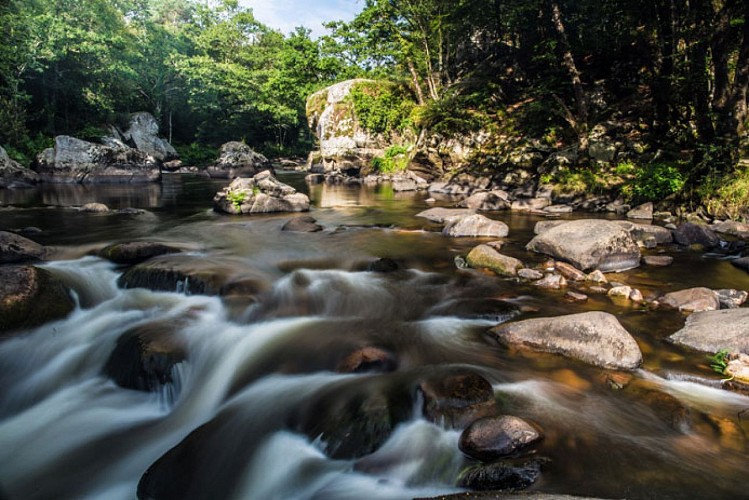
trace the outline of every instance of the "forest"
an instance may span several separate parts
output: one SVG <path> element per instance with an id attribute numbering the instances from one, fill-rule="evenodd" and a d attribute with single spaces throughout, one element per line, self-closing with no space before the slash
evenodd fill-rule
<path id="1" fill-rule="evenodd" d="M 553 149 L 575 148 L 578 154 L 573 169 L 590 189 L 602 166 L 588 159 L 588 146 L 597 124 L 613 123 L 618 135 L 638 138 L 633 160 L 610 166 L 621 172 L 637 170 L 645 193 L 715 204 L 749 205 L 749 175 L 746 162 L 747 96 L 749 77 L 749 3 L 739 0 L 489 0 L 366 0 L 353 22 L 328 22 L 326 35 L 314 40 L 303 26 L 286 35 L 265 26 L 235 0 L 9 0 L 0 5 L 0 144 L 25 165 L 59 133 L 94 139 L 131 112 L 145 110 L 155 115 L 185 161 L 199 164 L 215 157 L 215 147 L 228 140 L 242 140 L 270 156 L 307 152 L 314 145 L 305 116 L 305 101 L 311 93 L 334 82 L 357 76 L 390 80 L 392 91 L 365 102 L 368 127 L 380 133 L 405 128 L 450 136 L 483 129 L 496 136 L 534 137 Z"/>

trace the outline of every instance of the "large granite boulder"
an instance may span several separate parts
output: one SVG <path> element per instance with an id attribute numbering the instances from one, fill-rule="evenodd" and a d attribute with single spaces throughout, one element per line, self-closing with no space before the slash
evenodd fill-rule
<path id="1" fill-rule="evenodd" d="M 684 327 L 669 337 L 669 340 L 677 344 L 686 346 L 703 352 L 717 352 L 722 349 L 727 349 L 732 352 L 738 352 L 749 353 L 749 308 L 738 308 L 712 311 L 696 312 L 688 317 Z"/>
<path id="2" fill-rule="evenodd" d="M 112 244 L 104 248 L 99 252 L 99 256 L 117 264 L 124 265 L 132 265 L 140 263 L 157 256 L 174 253 L 179 253 L 180 249 L 171 246 L 156 242 L 144 241 L 129 242 Z"/>
<path id="3" fill-rule="evenodd" d="M 515 258 L 501 254 L 494 248 L 488 245 L 484 244 L 472 249 L 466 257 L 466 261 L 470 267 L 478 269 L 487 268 L 499 275 L 506 276 L 517 276 L 517 272 L 525 266 L 520 260 Z"/>
<path id="4" fill-rule="evenodd" d="M 338 83 L 314 93 L 307 99 L 306 109 L 309 126 L 320 142 L 320 161 L 325 171 L 359 169 L 369 166 L 373 158 L 383 156 L 385 148 L 389 145 L 387 140 L 364 129 L 357 118 L 352 99 L 350 95 L 353 89 L 357 88 L 381 85 L 378 81 L 362 79 L 354 79 Z"/>
<path id="5" fill-rule="evenodd" d="M 490 330 L 488 335 L 502 345 L 558 354 L 580 360 L 593 365 L 611 369 L 633 370 L 642 363 L 642 354 L 635 339 L 624 329 L 614 315 L 599 311 L 582 313 L 555 317 L 537 318 L 502 324 Z"/>
<path id="6" fill-rule="evenodd" d="M 445 223 L 448 219 L 457 218 L 473 215 L 475 212 L 469 209 L 459 209 L 438 207 L 434 207 L 416 214 L 416 217 L 421 217 L 433 222 L 441 224 Z"/>
<path id="7" fill-rule="evenodd" d="M 18 329 L 38 326 L 46 322 L 64 317 L 74 309 L 74 303 L 67 288 L 48 271 L 32 266 L 2 266 L 0 270 L 0 333 L 6 332 Z"/>
<path id="8" fill-rule="evenodd" d="M 131 114 L 129 122 L 129 127 L 122 135 L 125 140 L 131 142 L 137 150 L 144 152 L 159 161 L 164 162 L 175 159 L 179 156 L 176 151 L 168 141 L 159 137 L 159 126 L 157 121 L 154 116 L 147 112 L 138 112 Z"/>
<path id="9" fill-rule="evenodd" d="M 549 255 L 559 260 L 567 261 L 579 269 L 586 271 L 597 269 L 604 272 L 621 271 L 637 267 L 640 263 L 641 254 L 637 244 L 629 232 L 614 222 L 596 219 L 581 219 L 560 224 L 552 227 L 540 233 L 528 243 L 527 249 L 539 253 Z"/>
<path id="10" fill-rule="evenodd" d="M 502 238 L 508 236 L 509 232 L 508 226 L 503 222 L 491 219 L 479 214 L 474 214 L 463 217 L 459 217 L 448 219 L 443 230 L 444 235 L 452 237 L 491 237 Z"/>
<path id="11" fill-rule="evenodd" d="M 159 161 L 146 153 L 132 148 L 116 148 L 92 143 L 68 136 L 56 136 L 54 148 L 48 148 L 37 156 L 34 168 L 43 182 L 62 183 L 138 183 L 159 181 L 161 177 Z"/>
<path id="12" fill-rule="evenodd" d="M 720 302 L 717 294 L 708 288 L 702 287 L 697 287 L 668 293 L 659 299 L 659 303 L 664 306 L 686 312 L 695 312 L 716 310 L 720 309 Z"/>
<path id="13" fill-rule="evenodd" d="M 294 188 L 280 182 L 268 171 L 264 171 L 251 178 L 235 178 L 230 185 L 217 193 L 214 198 L 214 207 L 216 211 L 232 214 L 251 214 L 277 212 L 297 212 L 308 211 L 310 204 L 309 199 L 306 195 L 297 192 Z"/>
<path id="14" fill-rule="evenodd" d="M 4 148 L 0 147 L 0 188 L 6 188 L 30 186 L 39 182 L 39 175 L 32 170 L 23 167 L 18 163 L 10 158 Z"/>
<path id="15" fill-rule="evenodd" d="M 220 147 L 219 157 L 214 165 L 210 165 L 206 170 L 209 175 L 214 178 L 225 178 L 229 179 L 237 177 L 251 177 L 264 170 L 272 169 L 271 163 L 265 156 L 252 150 L 248 145 L 242 142 L 232 141 L 224 144 Z"/>
<path id="16" fill-rule="evenodd" d="M 31 240 L 11 232 L 0 231 L 0 264 L 28 262 L 40 260 L 44 258 L 46 252 L 43 246 Z"/>
<path id="17" fill-rule="evenodd" d="M 462 432 L 459 442 L 459 447 L 462 452 L 471 457 L 484 461 L 489 461 L 511 455 L 528 446 L 540 440 L 544 435 L 532 424 L 518 417 L 506 415 L 481 418 L 474 422 Z"/>
<path id="18" fill-rule="evenodd" d="M 713 248 L 720 245 L 720 238 L 716 235 L 714 231 L 707 226 L 699 224 L 689 223 L 684 223 L 677 228 L 673 233 L 674 241 L 680 245 L 686 246 L 699 245 L 707 249 Z"/>

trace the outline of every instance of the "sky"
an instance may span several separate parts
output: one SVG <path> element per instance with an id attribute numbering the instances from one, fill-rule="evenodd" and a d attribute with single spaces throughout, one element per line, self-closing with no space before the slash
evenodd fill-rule
<path id="1" fill-rule="evenodd" d="M 322 22 L 337 20 L 350 21 L 363 8 L 364 0 L 240 0 L 241 5 L 252 8 L 255 18 L 262 23 L 279 30 L 285 34 L 293 31 L 296 26 L 302 25 L 312 30 L 312 36 L 317 37 L 327 32 L 322 26 Z"/>

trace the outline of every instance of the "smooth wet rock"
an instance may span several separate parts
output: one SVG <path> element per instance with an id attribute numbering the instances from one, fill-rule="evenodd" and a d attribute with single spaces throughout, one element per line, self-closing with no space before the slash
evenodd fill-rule
<path id="1" fill-rule="evenodd" d="M 0 333 L 26 328 L 32 328 L 53 320 L 64 318 L 73 310 L 75 305 L 68 288 L 48 271 L 32 266 L 1 266 L 0 271 Z"/>
<path id="2" fill-rule="evenodd" d="M 398 192 L 416 191 L 419 187 L 417 183 L 414 179 L 398 177 L 393 179 L 391 183 L 393 191 Z"/>
<path id="3" fill-rule="evenodd" d="M 128 330 L 119 337 L 113 350 L 103 368 L 103 373 L 114 381 L 119 387 L 147 392 L 153 392 L 159 390 L 163 385 L 173 383 L 173 369 L 175 365 L 187 359 L 187 348 L 186 341 L 180 337 L 174 324 L 166 322 L 156 322 Z"/>
<path id="4" fill-rule="evenodd" d="M 575 281 L 586 281 L 586 274 L 569 264 L 564 262 L 559 261 L 554 263 L 555 270 L 564 277 L 568 280 Z"/>
<path id="5" fill-rule="evenodd" d="M 743 258 L 734 259 L 730 261 L 732 265 L 736 267 L 745 271 L 749 272 L 749 257 L 741 257 Z"/>
<path id="6" fill-rule="evenodd" d="M 517 273 L 520 278 L 528 280 L 539 280 L 544 277 L 544 273 L 534 269 L 526 268 L 524 269 L 520 269 Z"/>
<path id="7" fill-rule="evenodd" d="M 542 434 L 535 426 L 519 417 L 505 415 L 503 416 L 485 417 L 475 421 L 462 432 L 459 442 L 459 447 L 462 452 L 471 457 L 484 461 L 489 461 L 511 455 L 528 446 L 542 439 Z"/>
<path id="8" fill-rule="evenodd" d="M 608 280 L 602 272 L 597 269 L 586 276 L 586 281 L 602 284 L 608 283 Z"/>
<path id="9" fill-rule="evenodd" d="M 117 264 L 124 265 L 135 265 L 157 256 L 175 253 L 179 253 L 181 249 L 160 243 L 147 241 L 138 241 L 134 242 L 118 243 L 107 246 L 99 252 L 99 256 Z"/>
<path id="10" fill-rule="evenodd" d="M 288 220 L 282 227 L 282 231 L 299 232 L 318 232 L 323 230 L 323 227 L 317 223 L 316 219 L 310 216 L 301 216 Z"/>
<path id="11" fill-rule="evenodd" d="M 720 303 L 715 293 L 710 289 L 703 287 L 697 287 L 669 293 L 659 299 L 659 303 L 664 306 L 686 312 L 714 311 L 720 308 Z"/>
<path id="12" fill-rule="evenodd" d="M 537 318 L 503 324 L 489 330 L 489 336 L 503 346 L 525 348 L 537 351 L 553 353 L 577 359 L 593 365 L 611 369 L 620 369 L 631 370 L 637 368 L 642 362 L 642 355 L 635 339 L 630 335 L 613 315 L 599 311 L 555 317 Z"/>
<path id="13" fill-rule="evenodd" d="M 720 304 L 720 309 L 732 309 L 737 308 L 744 304 L 749 296 L 749 293 L 743 290 L 729 289 L 720 289 L 718 290 L 714 290 Z"/>
<path id="14" fill-rule="evenodd" d="M 574 210 L 572 206 L 564 204 L 556 204 L 545 207 L 544 212 L 551 214 L 559 214 L 572 213 Z"/>
<path id="15" fill-rule="evenodd" d="M 633 291 L 631 287 L 622 285 L 623 286 L 617 286 L 613 287 L 608 291 L 607 295 L 612 298 L 619 298 L 628 300 L 632 292 Z"/>
<path id="16" fill-rule="evenodd" d="M 11 159 L 3 147 L 0 145 L 0 188 L 9 188 L 21 186 L 31 186 L 38 183 L 40 179 L 38 174 L 32 170 L 22 166 L 17 162 Z"/>
<path id="17" fill-rule="evenodd" d="M 626 270 L 639 266 L 641 254 L 639 248 L 629 233 L 617 224 L 612 222 L 596 219 L 583 219 L 563 223 L 539 234 L 528 243 L 527 249 L 539 253 L 545 254 L 570 263 L 580 270 L 587 271 L 597 269 L 605 272 Z"/>
<path id="18" fill-rule="evenodd" d="M 68 136 L 56 136 L 54 148 L 49 148 L 37 156 L 34 168 L 43 182 L 60 183 L 133 183 L 157 182 L 161 180 L 160 164 L 158 160 L 144 152 L 131 148 L 115 148 L 88 142 Z"/>
<path id="19" fill-rule="evenodd" d="M 449 219 L 462 217 L 474 214 L 475 212 L 469 209 L 454 209 L 439 207 L 434 207 L 416 214 L 416 217 L 421 217 L 433 222 L 443 224 Z"/>
<path id="20" fill-rule="evenodd" d="M 534 234 L 538 235 L 544 232 L 561 225 L 565 224 L 570 221 L 562 220 L 544 220 L 536 223 L 534 227 Z"/>
<path id="21" fill-rule="evenodd" d="M 467 263 L 473 268 L 477 269 L 486 268 L 501 276 L 516 276 L 519 270 L 523 268 L 524 264 L 518 259 L 504 255 L 500 253 L 489 245 L 484 244 L 473 248 L 466 258 Z"/>
<path id="22" fill-rule="evenodd" d="M 271 162 L 263 155 L 256 152 L 245 143 L 236 141 L 231 141 L 222 145 L 219 151 L 219 157 L 213 165 L 208 166 L 206 170 L 211 178 L 220 178 L 231 179 L 237 177 L 252 177 L 264 170 L 272 169 Z"/>
<path id="23" fill-rule="evenodd" d="M 652 220 L 653 216 L 654 206 L 652 202 L 647 202 L 636 207 L 627 212 L 626 217 L 632 219 L 641 219 Z"/>
<path id="24" fill-rule="evenodd" d="M 630 292 L 629 299 L 631 301 L 638 304 L 644 302 L 644 297 L 641 291 L 640 290 L 635 288 Z"/>
<path id="25" fill-rule="evenodd" d="M 507 225 L 500 221 L 494 220 L 478 214 L 456 218 L 448 220 L 446 225 L 443 230 L 443 234 L 452 237 L 506 237 L 509 233 L 509 229 Z"/>
<path id="26" fill-rule="evenodd" d="M 663 267 L 671 265 L 673 262 L 673 257 L 664 255 L 648 255 L 642 257 L 642 263 L 649 266 L 658 267 Z"/>
<path id="27" fill-rule="evenodd" d="M 519 199 L 511 203 L 510 208 L 513 211 L 541 211 L 545 209 L 551 205 L 551 198 L 528 198 L 526 199 Z"/>
<path id="28" fill-rule="evenodd" d="M 104 204 L 100 203 L 88 203 L 81 206 L 81 212 L 94 213 L 108 213 L 110 210 L 108 206 Z"/>
<path id="29" fill-rule="evenodd" d="M 571 291 L 567 291 L 564 296 L 564 299 L 570 302 L 576 302 L 580 303 L 585 302 L 590 298 L 586 295 L 581 293 Z"/>
<path id="30" fill-rule="evenodd" d="M 706 225 L 690 223 L 684 223 L 678 227 L 673 232 L 674 241 L 678 244 L 683 246 L 700 245 L 708 250 L 720 246 L 720 240 L 713 230 Z"/>
<path id="31" fill-rule="evenodd" d="M 492 490 L 513 491 L 526 489 L 534 484 L 540 478 L 542 462 L 538 460 L 533 460 L 517 465 L 502 462 L 476 465 L 469 468 L 462 472 L 458 481 L 458 486 L 475 490 Z"/>
<path id="32" fill-rule="evenodd" d="M 340 373 L 390 372 L 396 369 L 397 363 L 394 354 L 382 348 L 372 346 L 368 346 L 357 350 L 349 354 L 337 364 L 336 371 Z"/>
<path id="33" fill-rule="evenodd" d="M 428 420 L 445 426 L 449 428 L 463 428 L 479 418 L 497 414 L 496 402 L 491 384 L 477 373 L 469 372 L 452 374 L 439 374 L 428 378 L 419 384 L 419 389 L 423 397 L 423 409 L 424 415 Z"/>
<path id="34" fill-rule="evenodd" d="M 541 279 L 535 282 L 534 285 L 542 288 L 549 289 L 557 290 L 566 287 L 568 284 L 566 279 L 562 276 L 558 274 L 547 274 Z"/>
<path id="35" fill-rule="evenodd" d="M 722 349 L 727 349 L 733 352 L 742 352 L 749 353 L 749 309 L 745 308 L 712 311 L 696 312 L 687 317 L 684 327 L 669 337 L 669 341 L 704 352 L 715 353 Z"/>
<path id="36" fill-rule="evenodd" d="M 306 195 L 297 192 L 294 188 L 280 182 L 268 171 L 264 171 L 251 178 L 235 178 L 230 185 L 217 193 L 213 200 L 215 210 L 221 212 L 232 214 L 251 214 L 277 212 L 297 212 L 308 211 L 310 204 L 309 199 Z"/>
<path id="37" fill-rule="evenodd" d="M 673 235 L 672 231 L 662 226 L 651 224 L 642 224 L 629 221 L 613 221 L 624 229 L 629 231 L 634 240 L 646 248 L 653 248 L 658 245 L 667 244 L 673 242 Z"/>
<path id="38" fill-rule="evenodd" d="M 495 190 L 496 191 L 481 192 L 475 193 L 463 201 L 461 205 L 469 209 L 479 211 L 494 211 L 505 210 L 509 208 L 510 204 L 508 201 L 509 195 L 505 191 Z"/>
<path id="39" fill-rule="evenodd" d="M 40 260 L 45 257 L 46 251 L 43 246 L 29 239 L 14 233 L 4 231 L 0 231 L 0 264 L 31 262 Z"/>

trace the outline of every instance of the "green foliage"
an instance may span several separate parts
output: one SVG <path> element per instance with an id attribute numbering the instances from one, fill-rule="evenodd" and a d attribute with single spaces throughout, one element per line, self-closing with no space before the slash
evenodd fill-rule
<path id="1" fill-rule="evenodd" d="M 357 84 L 351 89 L 350 96 L 352 100 L 356 116 L 361 126 L 369 132 L 387 134 L 395 131 L 401 132 L 412 126 L 411 117 L 415 104 L 409 95 L 403 88 L 388 82 L 362 82 Z"/>
<path id="2" fill-rule="evenodd" d="M 721 217 L 727 217 L 735 219 L 749 219 L 749 170 L 742 168 L 728 174 L 722 174 L 714 172 L 705 177 L 698 189 L 699 198 L 711 214 Z"/>
<path id="3" fill-rule="evenodd" d="M 246 193 L 242 191 L 229 191 L 227 194 L 227 198 L 234 206 L 238 211 L 246 199 Z"/>
<path id="4" fill-rule="evenodd" d="M 377 157 L 372 159 L 372 167 L 378 172 L 389 175 L 405 171 L 408 167 L 410 159 L 409 154 L 409 149 L 404 146 L 391 146 L 386 149 L 382 158 Z"/>
<path id="5" fill-rule="evenodd" d="M 26 136 L 18 142 L 16 146 L 9 145 L 5 150 L 11 158 L 25 166 L 30 166 L 33 162 L 37 154 L 46 149 L 54 146 L 54 138 L 39 133 L 34 137 L 30 137 Z"/>
<path id="6" fill-rule="evenodd" d="M 651 163 L 636 170 L 634 180 L 631 186 L 631 191 L 633 199 L 640 201 L 657 201 L 662 200 L 674 194 L 679 193 L 684 186 L 685 181 L 685 177 L 681 170 L 677 166 L 664 163 Z"/>
<path id="7" fill-rule="evenodd" d="M 467 133 L 478 130 L 489 122 L 489 117 L 484 113 L 472 108 L 465 98 L 457 96 L 453 96 L 437 101 L 431 101 L 417 110 L 416 121 L 419 126 L 426 128 L 437 133 L 448 135 L 456 133 Z"/>
<path id="8" fill-rule="evenodd" d="M 727 370 L 729 358 L 729 354 L 730 354 L 728 349 L 722 349 L 712 355 L 708 355 L 707 357 L 710 362 L 710 367 L 717 373 L 724 375 L 728 375 Z M 728 381 L 733 379 L 733 376 L 729 377 L 723 381 Z"/>
<path id="9" fill-rule="evenodd" d="M 218 157 L 218 148 L 195 142 L 186 145 L 176 144 L 174 146 L 178 153 L 183 164 L 190 166 L 204 167 L 213 163 Z"/>

